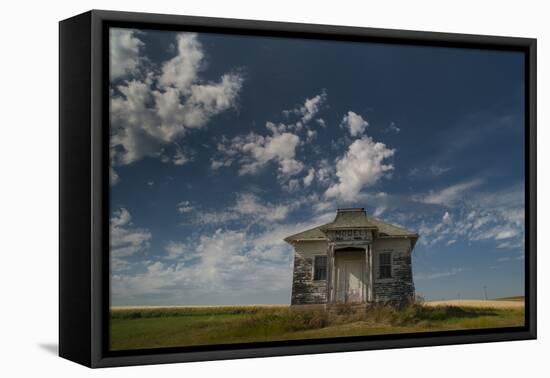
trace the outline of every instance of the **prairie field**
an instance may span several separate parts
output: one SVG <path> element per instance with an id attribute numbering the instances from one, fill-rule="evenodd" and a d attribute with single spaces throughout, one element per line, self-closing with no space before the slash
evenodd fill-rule
<path id="1" fill-rule="evenodd" d="M 340 306 L 328 313 L 322 310 L 291 311 L 289 306 L 279 305 L 259 306 L 147 307 L 112 308 L 111 313 L 110 350 L 123 350 L 168 347 L 274 341 L 388 334 L 524 326 L 524 309 L 520 300 L 513 300 L 514 305 L 496 305 L 494 301 L 471 301 L 463 300 L 458 304 L 454 301 L 437 303 L 415 304 L 398 309 L 390 306 L 374 306 L 361 311 L 356 311 L 346 306 Z"/>

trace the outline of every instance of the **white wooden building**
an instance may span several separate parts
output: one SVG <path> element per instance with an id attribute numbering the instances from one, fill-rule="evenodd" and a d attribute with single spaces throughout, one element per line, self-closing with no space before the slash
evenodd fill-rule
<path id="1" fill-rule="evenodd" d="M 364 208 L 339 208 L 333 222 L 286 237 L 284 240 L 292 245 L 295 249 L 291 305 L 321 305 L 341 303 L 402 303 L 414 298 L 414 286 L 412 272 L 411 255 L 419 234 L 368 216 Z"/>

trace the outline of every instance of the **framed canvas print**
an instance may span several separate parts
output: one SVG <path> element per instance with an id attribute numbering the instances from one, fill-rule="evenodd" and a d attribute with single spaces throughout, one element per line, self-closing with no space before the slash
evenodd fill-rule
<path id="1" fill-rule="evenodd" d="M 532 39 L 101 11 L 92 11 L 60 22 L 60 356 L 91 367 L 191 361 L 526 339 L 536 338 L 536 180 L 535 175 L 536 41 Z"/>

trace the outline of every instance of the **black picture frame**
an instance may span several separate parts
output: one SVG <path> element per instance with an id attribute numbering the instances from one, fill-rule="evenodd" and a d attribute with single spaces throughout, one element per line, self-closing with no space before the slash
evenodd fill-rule
<path id="1" fill-rule="evenodd" d="M 59 356 L 90 367 L 101 367 L 303 354 L 518 340 L 536 339 L 536 66 L 536 39 L 336 26 L 153 14 L 93 10 L 59 22 L 59 216 Z M 203 31 L 232 34 L 276 36 L 353 41 L 363 41 L 419 45 L 519 51 L 525 54 L 525 228 L 525 327 L 488 329 L 311 340 L 172 348 L 114 352 L 108 351 L 109 303 L 109 212 L 108 89 L 108 30 L 110 26 L 172 30 Z"/>

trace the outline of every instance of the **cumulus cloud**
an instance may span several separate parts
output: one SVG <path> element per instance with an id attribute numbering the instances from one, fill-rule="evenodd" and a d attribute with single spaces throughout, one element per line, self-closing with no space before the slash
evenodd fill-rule
<path id="1" fill-rule="evenodd" d="M 130 74 L 135 73 L 138 67 L 140 59 L 139 53 L 143 43 L 136 36 L 136 31 L 130 29 L 110 28 L 109 34 L 110 58 L 110 74 L 111 80 L 115 80 Z"/>
<path id="2" fill-rule="evenodd" d="M 201 235 L 192 245 L 173 242 L 167 245 L 168 256 L 174 261 L 160 262 L 146 262 L 142 271 L 137 273 L 115 274 L 112 278 L 112 288 L 113 302 L 118 304 L 143 303 L 143 298 L 149 298 L 149 303 L 169 301 L 173 303 L 213 303 L 217 304 L 230 303 L 262 303 L 261 298 L 272 298 L 271 293 L 279 293 L 283 298 L 290 289 L 291 259 L 291 250 L 287 245 L 285 250 L 279 250 L 276 264 L 271 258 L 273 241 L 268 238 L 256 238 L 241 231 L 217 229 L 210 234 Z M 265 263 L 266 259 L 271 259 L 273 263 Z M 257 245 L 252 241 L 257 239 Z"/>
<path id="3" fill-rule="evenodd" d="M 279 177 L 284 178 L 288 178 L 301 172 L 304 166 L 303 163 L 295 159 L 296 149 L 300 143 L 300 138 L 294 133 L 282 131 L 273 124 L 268 122 L 265 126 L 271 131 L 272 135 L 263 136 L 252 132 L 243 136 L 237 136 L 230 140 L 226 140 L 218 145 L 217 149 L 225 158 L 223 163 L 216 159 L 212 163 L 212 168 L 218 168 L 224 165 L 230 165 L 234 159 L 238 159 L 241 165 L 239 171 L 240 175 L 256 174 L 269 163 L 273 162 L 277 163 Z"/>
<path id="4" fill-rule="evenodd" d="M 321 184 L 326 185 L 330 183 L 330 179 L 332 176 L 334 171 L 334 167 L 329 163 L 327 159 L 323 159 L 319 161 L 317 170 L 316 175 L 318 180 Z"/>
<path id="5" fill-rule="evenodd" d="M 179 33 L 176 38 L 178 47 L 176 56 L 167 61 L 158 69 L 153 69 L 143 77 L 135 77 L 117 85 L 111 96 L 111 157 L 114 165 L 126 165 L 147 157 L 164 157 L 166 147 L 176 146 L 174 157 L 165 160 L 181 165 L 189 161 L 190 157 L 183 152 L 178 143 L 188 130 L 202 128 L 206 126 L 212 117 L 229 109 L 234 108 L 243 83 L 243 77 L 235 72 L 222 74 L 219 81 L 205 82 L 199 74 L 204 61 L 204 51 L 195 33 Z"/>
<path id="6" fill-rule="evenodd" d="M 242 215 L 252 215 L 256 217 L 260 217 L 272 221 L 278 221 L 286 218 L 290 210 L 289 205 L 277 205 L 266 203 L 260 199 L 257 195 L 250 193 L 244 193 L 239 195 L 238 195 L 236 203 L 232 209 L 236 212 Z"/>
<path id="7" fill-rule="evenodd" d="M 338 178 L 338 182 L 330 186 L 325 193 L 325 197 L 338 199 L 347 202 L 352 202 L 363 188 L 373 185 L 385 175 L 394 169 L 393 165 L 384 161 L 394 155 L 395 150 L 388 148 L 385 144 L 373 141 L 373 139 L 365 135 L 361 138 L 354 141 L 348 148 L 345 154 L 336 161 L 336 175 Z"/>
<path id="8" fill-rule="evenodd" d="M 183 92 L 188 92 L 192 84 L 197 81 L 198 72 L 203 62 L 204 55 L 201 44 L 197 41 L 197 35 L 193 33 L 182 33 L 177 35 L 176 39 L 177 47 L 177 55 L 162 65 L 162 72 L 159 80 L 161 85 L 165 87 L 171 87 L 176 88 Z"/>
<path id="9" fill-rule="evenodd" d="M 255 232 L 246 227 L 237 229 L 218 228 L 203 232 L 193 240 L 179 241 L 171 241 L 164 246 L 166 253 L 161 260 L 136 262 L 136 267 L 130 271 L 118 272 L 112 276 L 112 299 L 114 304 L 122 305 L 127 304 L 221 304 L 274 303 L 274 298 L 279 298 L 280 303 L 287 303 L 291 285 L 293 248 L 282 239 L 297 230 L 306 229 L 328 222 L 334 218 L 334 212 L 318 215 L 314 222 L 268 223 Z M 238 199 L 245 213 L 256 212 L 261 205 L 249 197 Z"/>
<path id="10" fill-rule="evenodd" d="M 114 212 L 110 220 L 110 250 L 113 267 L 123 267 L 126 261 L 123 260 L 140 252 L 144 252 L 149 246 L 149 242 L 152 236 L 148 230 L 136 228 L 132 223 L 132 217 L 128 210 L 124 208 L 120 208 Z"/>
<path id="11" fill-rule="evenodd" d="M 167 254 L 164 259 L 171 260 L 177 260 L 180 262 L 186 262 L 197 258 L 200 256 L 196 251 L 189 247 L 186 243 L 170 241 L 165 245 L 165 250 Z"/>
<path id="12" fill-rule="evenodd" d="M 367 121 L 360 115 L 352 111 L 348 111 L 348 113 L 342 118 L 341 126 L 347 129 L 352 137 L 358 137 L 364 134 L 366 129 L 369 125 Z"/>
<path id="13" fill-rule="evenodd" d="M 307 98 L 304 104 L 296 108 L 289 110 L 282 111 L 285 116 L 293 114 L 300 116 L 300 122 L 302 126 L 308 123 L 316 116 L 319 111 L 321 106 L 326 100 L 327 96 L 325 90 L 322 93 L 311 98 Z M 324 121 L 321 119 L 317 121 L 322 127 L 324 125 Z"/>

